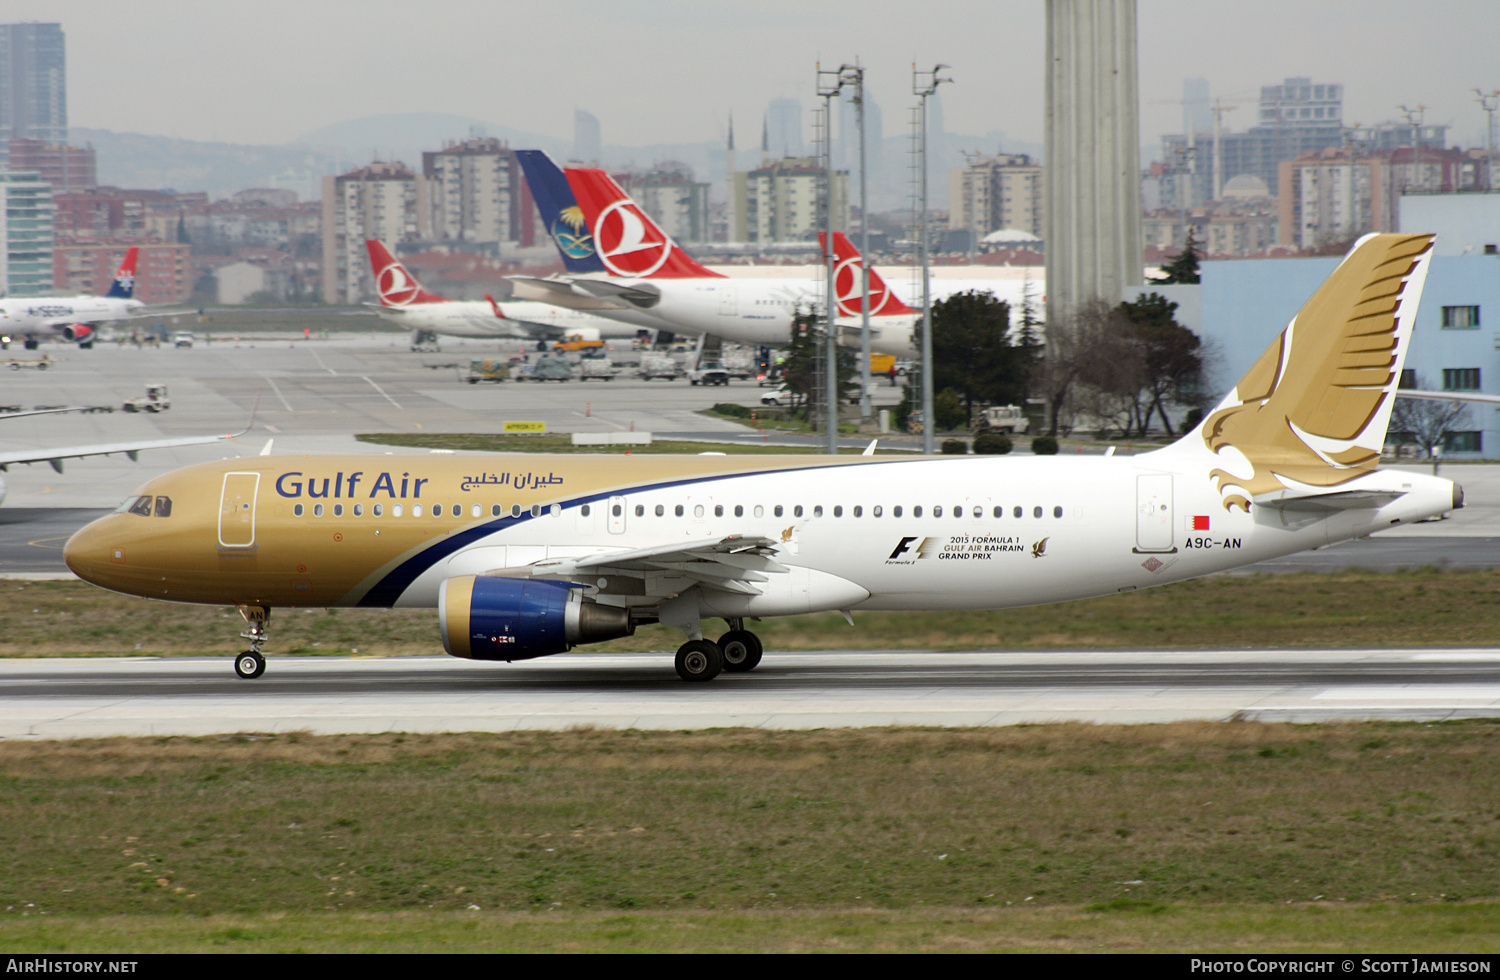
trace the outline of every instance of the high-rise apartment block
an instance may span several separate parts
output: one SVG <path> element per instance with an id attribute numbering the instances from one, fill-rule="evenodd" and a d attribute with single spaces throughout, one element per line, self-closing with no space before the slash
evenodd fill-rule
<path id="1" fill-rule="evenodd" d="M 967 167 L 950 171 L 949 190 L 949 230 L 969 230 L 975 242 L 997 229 L 1012 229 L 1024 231 L 1040 237 L 1044 234 L 1044 172 L 1042 166 L 1024 154 L 998 154 L 992 157 L 972 157 Z"/>
<path id="2" fill-rule="evenodd" d="M 688 165 L 668 163 L 643 174 L 618 174 L 615 179 L 637 204 L 669 235 L 678 242 L 703 242 L 708 240 L 709 210 L 708 200 L 709 184 L 695 180 Z"/>
<path id="3" fill-rule="evenodd" d="M 0 25 L 0 153 L 6 153 L 11 139 L 34 139 L 56 144 L 66 143 L 68 133 L 66 83 L 65 37 L 59 23 L 21 23 Z"/>
<path id="4" fill-rule="evenodd" d="M 524 212 L 529 199 L 521 191 L 523 179 L 518 162 L 510 149 L 501 140 L 490 138 L 472 138 L 459 142 L 447 142 L 442 150 L 423 152 L 423 174 L 428 179 L 431 210 L 430 234 L 435 240 L 494 243 L 519 241 L 529 218 Z"/>
<path id="5" fill-rule="evenodd" d="M 37 172 L 60 194 L 94 187 L 97 183 L 97 170 L 96 151 L 92 148 L 83 148 L 36 139 L 12 139 L 9 143 L 9 170 Z"/>
<path id="6" fill-rule="evenodd" d="M 804 153 L 804 141 L 801 102 L 792 98 L 779 98 L 771 101 L 768 107 L 766 118 L 766 141 L 771 152 L 782 157 L 801 157 Z"/>
<path id="7" fill-rule="evenodd" d="M 366 239 L 380 239 L 393 248 L 398 242 L 428 237 L 431 212 L 428 179 L 399 162 L 377 162 L 339 176 L 323 177 L 323 301 L 332 304 L 357 303 L 376 295 L 365 244 Z"/>
<path id="8" fill-rule="evenodd" d="M 819 188 L 826 174 L 815 158 L 787 158 L 750 171 L 734 173 L 733 226 L 730 237 L 732 241 L 756 243 L 816 241 L 817 233 L 825 228 L 825 219 L 820 205 Z M 849 174 L 847 170 L 837 170 L 832 173 L 831 200 L 835 230 L 847 230 L 849 226 Z"/>
<path id="9" fill-rule="evenodd" d="M 46 295 L 53 290 L 54 207 L 51 186 L 36 173 L 0 171 L 0 293 L 11 296 Z"/>
<path id="10" fill-rule="evenodd" d="M 575 110 L 574 125 L 574 160 L 588 166 L 600 166 L 602 159 L 602 139 L 600 121 L 592 114 L 582 110 Z"/>

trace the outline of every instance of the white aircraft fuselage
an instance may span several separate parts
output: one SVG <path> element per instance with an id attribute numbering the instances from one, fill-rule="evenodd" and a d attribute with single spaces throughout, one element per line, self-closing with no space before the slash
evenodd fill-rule
<path id="1" fill-rule="evenodd" d="M 137 300 L 90 296 L 71 297 L 19 297 L 0 299 L 0 332 L 44 331 L 80 324 L 90 325 L 128 319 L 140 315 L 146 305 Z"/>

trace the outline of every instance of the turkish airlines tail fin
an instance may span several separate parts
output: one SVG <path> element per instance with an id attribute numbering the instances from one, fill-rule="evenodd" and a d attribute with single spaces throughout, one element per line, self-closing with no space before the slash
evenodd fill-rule
<path id="1" fill-rule="evenodd" d="M 545 153 L 535 150 L 517 150 L 516 154 L 532 196 L 539 210 L 545 227 L 562 257 L 566 270 L 573 274 L 603 273 L 607 271 L 597 256 L 591 228 L 574 198 L 567 177 Z"/>
<path id="2" fill-rule="evenodd" d="M 1375 469 L 1382 449 L 1430 259 L 1433 235 L 1390 233 L 1364 236 L 1215 410 L 1178 445 L 1189 445 L 1198 438 L 1223 462 L 1213 473 L 1226 509 L 1236 505 L 1248 511 L 1251 503 L 1272 503 L 1288 494 L 1323 494 Z"/>
<path id="3" fill-rule="evenodd" d="M 382 306 L 402 307 L 417 304 L 447 302 L 445 297 L 426 291 L 381 241 L 372 239 L 366 242 L 376 286 Z"/>
<path id="4" fill-rule="evenodd" d="M 132 299 L 134 291 L 139 251 L 138 247 L 132 246 L 128 250 L 106 295 L 107 298 Z"/>
<path id="5" fill-rule="evenodd" d="M 591 232 L 596 253 L 611 276 L 631 278 L 721 278 L 688 255 L 631 199 L 605 171 L 591 168 L 565 170 L 568 183 Z"/>
<path id="6" fill-rule="evenodd" d="M 863 257 L 843 232 L 834 232 L 835 290 L 840 316 L 860 316 L 862 312 L 862 280 Z M 875 316 L 913 315 L 916 311 L 904 304 L 889 288 L 883 279 L 872 266 L 869 271 L 870 315 Z M 826 233 L 819 232 L 820 249 L 826 249 Z"/>

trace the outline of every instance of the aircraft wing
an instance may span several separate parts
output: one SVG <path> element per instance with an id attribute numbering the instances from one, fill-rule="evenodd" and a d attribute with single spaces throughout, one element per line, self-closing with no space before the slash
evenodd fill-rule
<path id="1" fill-rule="evenodd" d="M 523 276 L 506 277 L 514 284 L 513 297 L 520 300 L 534 300 L 565 308 L 579 310 L 616 310 L 629 308 L 628 304 L 617 299 L 601 298 L 575 290 L 573 286 L 574 280 Z"/>
<path id="2" fill-rule="evenodd" d="M 0 413 L 0 420 L 21 418 L 41 415 L 85 411 L 89 409 L 84 406 L 63 407 Z"/>
<path id="3" fill-rule="evenodd" d="M 63 460 L 84 457 L 125 453 L 134 461 L 140 451 L 205 444 L 233 438 L 237 433 L 212 436 L 199 436 L 160 440 L 112 443 L 107 444 L 0 452 L 0 472 L 12 465 L 46 462 L 60 474 L 63 470 Z"/>
<path id="4" fill-rule="evenodd" d="M 620 301 L 642 309 L 651 309 L 661 300 L 660 292 L 656 287 L 648 285 L 628 285 L 614 281 L 588 278 L 580 278 L 572 280 L 573 287 L 597 298 Z"/>
<path id="5" fill-rule="evenodd" d="M 1486 394 L 1475 392 L 1444 392 L 1404 389 L 1398 389 L 1395 394 L 1399 398 L 1407 398 L 1425 400 L 1470 402 L 1484 404 L 1500 405 L 1500 395 Z"/>
<path id="6" fill-rule="evenodd" d="M 548 559 L 524 566 L 494 570 L 485 574 L 500 577 L 583 581 L 591 585 L 600 576 L 615 576 L 644 581 L 646 595 L 667 597 L 678 594 L 693 586 L 725 592 L 754 595 L 760 593 L 757 583 L 767 581 L 767 574 L 787 573 L 788 568 L 774 560 L 777 542 L 770 538 L 754 535 L 732 535 L 718 540 L 666 545 L 627 551 L 603 552 L 579 558 Z"/>

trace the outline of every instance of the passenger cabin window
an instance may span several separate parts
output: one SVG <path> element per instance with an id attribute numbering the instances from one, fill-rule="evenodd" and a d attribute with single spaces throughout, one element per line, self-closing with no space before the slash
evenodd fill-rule
<path id="1" fill-rule="evenodd" d="M 497 503 L 492 505 L 491 510 L 491 517 L 499 517 L 503 514 L 503 509 L 502 505 Z M 587 509 L 583 512 L 587 515 Z"/>
<path id="2" fill-rule="evenodd" d="M 294 516 L 300 517 L 304 515 L 304 506 L 301 502 L 294 505 L 293 510 Z"/>

